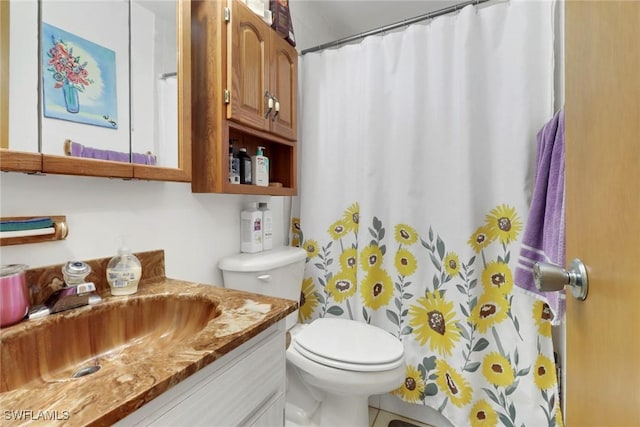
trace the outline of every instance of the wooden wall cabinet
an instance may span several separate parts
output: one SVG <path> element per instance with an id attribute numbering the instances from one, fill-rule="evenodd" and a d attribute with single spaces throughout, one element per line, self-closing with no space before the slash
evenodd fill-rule
<path id="1" fill-rule="evenodd" d="M 232 1 L 231 44 L 230 54 L 231 66 L 229 71 L 231 75 L 230 101 L 228 112 L 228 119 L 262 130 L 269 131 L 279 136 L 292 140 L 296 139 L 297 52 L 290 44 L 269 27 L 254 13 L 241 2 Z"/>
<path id="2" fill-rule="evenodd" d="M 297 99 L 297 51 L 239 0 L 224 2 L 194 1 L 192 5 L 192 72 L 193 170 L 192 191 L 197 192 L 212 192 L 248 194 L 295 195 L 297 190 L 296 177 Z M 270 183 L 278 183 L 282 186 L 259 187 L 254 185 L 232 184 L 228 182 L 229 139 L 234 139 L 234 150 L 245 146 L 250 155 L 254 155 L 258 146 L 265 146 L 265 155 L 270 158 Z"/>

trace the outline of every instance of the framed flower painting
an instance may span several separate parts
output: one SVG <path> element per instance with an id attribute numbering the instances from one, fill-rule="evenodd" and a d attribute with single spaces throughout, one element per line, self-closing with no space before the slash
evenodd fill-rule
<path id="1" fill-rule="evenodd" d="M 115 52 L 56 27 L 42 22 L 42 72 L 43 94 L 43 113 L 46 117 L 105 127 L 114 129 L 118 129 Z"/>

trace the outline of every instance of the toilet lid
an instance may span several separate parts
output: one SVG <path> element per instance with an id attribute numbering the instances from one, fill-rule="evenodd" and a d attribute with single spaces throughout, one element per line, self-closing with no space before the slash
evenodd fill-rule
<path id="1" fill-rule="evenodd" d="M 401 342 L 383 329 L 360 322 L 344 319 L 322 318 L 314 321 L 307 327 L 297 334 L 293 343 L 296 350 L 301 354 L 311 360 L 329 366 L 341 369 L 359 371 L 379 371 L 392 369 L 401 365 L 404 361 L 404 351 Z"/>

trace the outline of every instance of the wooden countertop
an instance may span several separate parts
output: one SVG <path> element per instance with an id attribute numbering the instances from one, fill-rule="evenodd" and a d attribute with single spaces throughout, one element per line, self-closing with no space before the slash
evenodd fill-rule
<path id="1" fill-rule="evenodd" d="M 207 298 L 219 305 L 220 315 L 208 321 L 204 328 L 194 334 L 162 348 L 139 346 L 134 350 L 113 352 L 100 356 L 100 370 L 88 376 L 77 378 L 41 378 L 24 386 L 0 394 L 0 417 L 2 425 L 25 425 L 46 423 L 56 425 L 109 425 L 124 417 L 205 366 L 213 362 L 293 312 L 297 307 L 297 302 L 217 287 L 171 279 L 164 279 L 155 283 L 141 284 L 136 295 L 113 298 L 105 288 L 100 291 L 105 301 L 93 306 L 86 306 L 32 320 L 26 320 L 13 326 L 0 330 L 0 351 L 5 352 L 2 342 L 6 343 L 33 328 L 43 327 L 48 322 L 59 322 L 62 316 L 76 316 L 117 300 L 137 298 L 162 298 L 168 295 Z M 3 354 L 0 373 L 13 369 L 20 369 L 22 361 L 15 355 Z M 59 342 L 61 348 L 70 343 Z M 55 353 L 56 347 L 49 350 Z"/>

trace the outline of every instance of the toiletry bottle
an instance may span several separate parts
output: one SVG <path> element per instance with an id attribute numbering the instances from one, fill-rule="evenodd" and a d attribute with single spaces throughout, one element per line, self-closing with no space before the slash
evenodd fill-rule
<path id="1" fill-rule="evenodd" d="M 267 203 L 263 202 L 259 202 L 259 209 L 262 213 L 262 234 L 263 250 L 269 250 L 273 248 L 273 220 L 272 211 L 268 207 Z"/>
<path id="2" fill-rule="evenodd" d="M 80 261 L 68 261 L 61 269 L 63 276 L 64 286 L 67 287 L 75 286 L 86 283 L 86 277 L 91 273 L 92 269 L 89 265 L 84 262 Z"/>
<path id="3" fill-rule="evenodd" d="M 240 148 L 238 155 L 239 162 L 240 180 L 240 184 L 252 184 L 251 163 L 251 159 L 247 153 L 246 148 Z"/>
<path id="4" fill-rule="evenodd" d="M 233 148 L 233 142 L 236 140 L 231 139 L 229 142 L 229 182 L 235 184 L 240 183 L 240 173 L 239 168 L 240 162 L 238 158 L 234 153 Z"/>
<path id="5" fill-rule="evenodd" d="M 253 202 L 248 204 L 246 208 L 241 211 L 241 252 L 246 253 L 255 253 L 263 251 L 262 232 L 262 212 L 257 207 L 257 203 Z"/>
<path id="6" fill-rule="evenodd" d="M 116 296 L 133 294 L 137 292 L 138 286 L 142 271 L 141 263 L 136 256 L 132 254 L 130 249 L 126 248 L 125 246 L 121 246 L 118 251 L 118 255 L 112 258 L 108 263 L 106 271 L 107 280 L 111 289 L 111 294 Z"/>
<path id="7" fill-rule="evenodd" d="M 263 155 L 264 147 L 258 146 L 257 154 L 251 157 L 251 166 L 253 182 L 255 185 L 262 186 L 268 186 L 269 182 L 269 162 L 268 158 Z"/>

